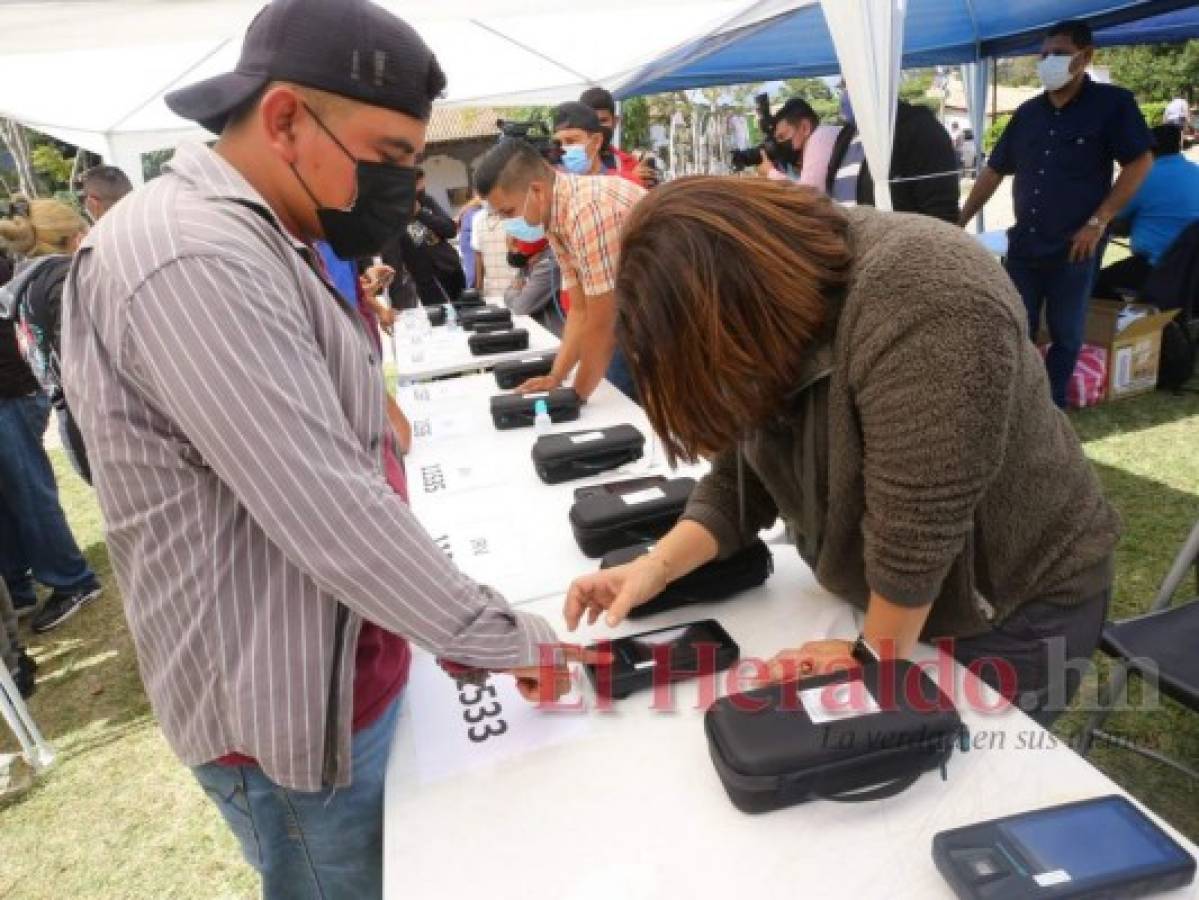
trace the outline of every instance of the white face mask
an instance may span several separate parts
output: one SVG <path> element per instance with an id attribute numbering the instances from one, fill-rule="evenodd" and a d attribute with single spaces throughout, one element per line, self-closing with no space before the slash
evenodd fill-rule
<path id="1" fill-rule="evenodd" d="M 1069 69 L 1075 56 L 1051 55 L 1039 60 L 1037 66 L 1038 74 L 1045 89 L 1049 91 L 1056 91 L 1066 86 L 1074 76 Z"/>

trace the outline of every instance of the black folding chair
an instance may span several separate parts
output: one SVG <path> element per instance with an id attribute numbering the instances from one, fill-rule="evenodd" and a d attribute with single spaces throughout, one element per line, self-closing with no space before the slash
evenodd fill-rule
<path id="1" fill-rule="evenodd" d="M 1130 677 L 1134 675 L 1156 684 L 1160 692 L 1199 714 L 1199 526 L 1197 522 L 1173 564 L 1148 612 L 1142 615 L 1105 624 L 1099 649 L 1114 660 L 1110 683 L 1080 736 L 1079 751 L 1084 756 L 1089 752 L 1095 739 L 1133 751 L 1199 780 L 1199 771 L 1179 761 L 1102 729 L 1116 702 L 1123 697 Z M 1176 605 L 1171 600 L 1192 568 L 1196 571 L 1196 596 Z"/>

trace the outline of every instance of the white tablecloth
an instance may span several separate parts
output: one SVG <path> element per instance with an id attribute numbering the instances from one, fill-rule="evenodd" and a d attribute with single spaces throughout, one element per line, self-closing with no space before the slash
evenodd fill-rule
<path id="1" fill-rule="evenodd" d="M 600 476 L 551 486 L 540 481 L 529 456 L 536 436 L 532 428 L 497 431 L 488 412 L 490 398 L 501 392 L 492 374 L 479 374 L 432 383 L 402 386 L 397 391 L 397 402 L 413 424 L 414 446 L 406 460 L 411 507 L 422 523 L 467 574 L 498 589 L 510 602 L 521 603 L 564 591 L 574 577 L 599 565 L 579 551 L 567 520 L 576 487 L 648 474 L 697 476 L 707 467 L 697 466 L 671 473 L 642 409 L 604 380 L 583 407 L 578 421 L 553 425 L 554 432 L 596 429 L 628 422 L 646 435 L 645 457 L 639 461 Z"/>
<path id="2" fill-rule="evenodd" d="M 471 353 L 467 343 L 470 333 L 464 330 L 452 331 L 446 326 L 438 326 L 432 329 L 432 335 L 422 343 L 419 353 L 422 359 L 414 360 L 414 349 L 405 332 L 398 325 L 392 344 L 398 379 L 401 383 L 419 381 L 471 372 L 489 370 L 502 361 L 507 361 L 558 348 L 560 342 L 552 333 L 528 316 L 513 316 L 513 328 L 528 330 L 530 343 L 528 349 L 476 356 Z"/>
<path id="3" fill-rule="evenodd" d="M 501 734 L 469 742 L 456 686 L 418 652 L 389 763 L 385 812 L 385 897 L 394 899 L 487 897 L 492 900 L 672 900 L 676 898 L 952 898 L 933 864 L 930 841 L 936 832 L 980 820 L 1122 790 L 1017 710 L 986 714 L 970 708 L 971 695 L 989 705 L 1003 702 L 977 681 L 972 692 L 963 687 L 969 676 L 955 666 L 949 671 L 959 684 L 958 705 L 972 733 L 974 748 L 949 760 L 947 782 L 932 771 L 895 799 L 861 804 L 814 802 L 754 817 L 732 807 L 709 759 L 695 681 L 675 685 L 675 712 L 653 712 L 649 692 L 616 702 L 614 712 L 545 713 L 512 699 L 507 676 L 494 676 L 503 710 L 487 722 Z M 718 618 L 741 647 L 742 658 L 765 656 L 815 637 L 852 637 L 858 629 L 851 609 L 819 588 L 792 550 L 778 549 L 776 571 L 765 587 L 723 604 L 695 606 L 609 630 L 583 630 L 583 639 L 633 632 L 708 617 Z M 530 604 L 562 630 L 560 596 Z M 532 502 L 511 510 L 515 528 L 539 513 Z M 1195 886 L 1168 896 L 1199 897 Z M 579 688 L 585 703 L 594 701 L 587 686 Z"/>

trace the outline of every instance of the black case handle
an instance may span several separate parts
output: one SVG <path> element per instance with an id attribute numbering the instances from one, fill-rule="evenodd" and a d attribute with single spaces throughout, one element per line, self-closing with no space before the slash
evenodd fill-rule
<path id="1" fill-rule="evenodd" d="M 890 782 L 867 789 L 817 795 L 822 799 L 840 802 L 862 802 L 886 799 L 895 796 L 911 787 L 920 777 L 924 773 L 918 772 L 911 775 L 896 779 Z"/>

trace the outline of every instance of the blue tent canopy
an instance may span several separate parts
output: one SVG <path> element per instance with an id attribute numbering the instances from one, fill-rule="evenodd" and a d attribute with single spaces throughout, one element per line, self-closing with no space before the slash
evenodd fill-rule
<path id="1" fill-rule="evenodd" d="M 983 58 L 1033 52 L 1047 26 L 1064 19 L 1084 18 L 1096 29 L 1100 45 L 1173 41 L 1199 36 L 1199 11 L 1190 0 L 952 0 L 909 0 L 904 31 L 903 67 L 961 63 Z M 785 11 L 748 25 L 725 27 L 675 49 L 642 68 L 616 87 L 618 97 L 708 86 L 833 74 L 840 68 L 828 28 L 819 2 L 787 4 Z"/>

